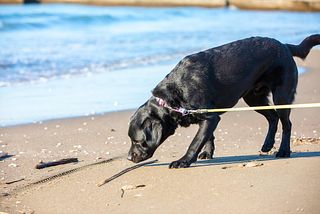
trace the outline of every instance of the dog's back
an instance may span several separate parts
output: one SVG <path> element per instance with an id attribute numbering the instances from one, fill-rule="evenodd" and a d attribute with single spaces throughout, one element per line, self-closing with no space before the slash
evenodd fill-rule
<path id="1" fill-rule="evenodd" d="M 253 37 L 237 41 L 187 56 L 181 60 L 166 78 L 157 85 L 153 92 L 154 96 L 164 97 L 172 106 L 185 106 L 191 108 L 230 107 L 234 105 L 247 91 L 255 87 L 261 79 L 264 79 L 264 83 L 268 83 L 268 87 L 275 87 L 281 79 L 285 79 L 289 76 L 297 76 L 297 71 L 295 63 L 292 56 L 297 56 L 304 58 L 313 46 L 320 43 L 320 35 L 314 35 L 307 38 L 299 45 L 283 44 L 274 39 L 262 37 Z M 203 96 L 195 96 L 196 93 Z M 287 68 L 285 72 L 283 68 Z"/>

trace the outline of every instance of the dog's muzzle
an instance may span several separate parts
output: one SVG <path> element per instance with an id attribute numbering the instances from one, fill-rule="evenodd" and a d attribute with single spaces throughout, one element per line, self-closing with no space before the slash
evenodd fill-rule
<path id="1" fill-rule="evenodd" d="M 135 146 L 131 146 L 130 150 L 129 150 L 127 158 L 128 160 L 133 162 L 136 163 L 143 161 L 151 157 L 152 157 L 153 153 L 154 152 L 149 152 L 151 153 L 144 151 L 142 151 Z"/>

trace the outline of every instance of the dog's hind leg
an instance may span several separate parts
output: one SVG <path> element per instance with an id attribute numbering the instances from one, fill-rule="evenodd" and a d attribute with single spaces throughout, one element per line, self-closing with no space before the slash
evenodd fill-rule
<path id="1" fill-rule="evenodd" d="M 282 124 L 282 130 L 283 130 L 282 134 L 282 138 L 279 151 L 277 152 L 276 157 L 290 157 L 290 143 L 291 129 L 292 125 L 290 119 L 289 120 L 290 113 L 290 109 L 283 109 L 281 110 L 277 110 L 280 120 Z"/>
<path id="2" fill-rule="evenodd" d="M 263 115 L 268 121 L 269 125 L 268 132 L 261 150 L 263 152 L 268 152 L 273 148 L 275 141 L 275 136 L 277 129 L 279 118 L 277 112 L 274 110 L 259 110 L 255 112 L 257 112 Z M 254 90 L 251 90 L 243 97 L 244 101 L 250 106 L 262 106 L 269 105 L 269 102 L 268 97 L 269 91 L 265 91 L 267 92 L 261 94 L 257 94 Z"/>
<path id="3" fill-rule="evenodd" d="M 279 150 L 277 154 L 276 153 L 276 157 L 290 157 L 290 145 L 291 129 L 292 125 L 289 117 L 290 115 L 291 109 L 278 109 L 277 112 L 280 118 L 280 119 L 282 126 L 282 138 Z M 280 93 L 281 89 L 277 89 L 273 94 L 274 103 L 277 105 L 287 104 L 291 104 L 293 99 L 290 99 L 290 96 L 285 95 L 282 90 Z"/>
<path id="4" fill-rule="evenodd" d="M 212 134 L 212 137 L 205 143 L 202 153 L 197 157 L 200 159 L 212 159 L 213 157 L 214 152 L 215 148 L 214 141 L 215 138 Z"/>
<path id="5" fill-rule="evenodd" d="M 297 69 L 293 60 L 292 67 L 288 65 L 284 70 L 282 80 L 283 78 L 283 83 L 272 90 L 274 104 L 277 105 L 291 104 L 293 102 L 296 90 L 298 75 Z M 291 129 L 292 125 L 290 119 L 290 115 L 291 109 L 276 109 L 277 113 L 280 119 L 282 126 L 282 138 L 279 150 L 275 157 L 290 157 L 290 145 Z"/>

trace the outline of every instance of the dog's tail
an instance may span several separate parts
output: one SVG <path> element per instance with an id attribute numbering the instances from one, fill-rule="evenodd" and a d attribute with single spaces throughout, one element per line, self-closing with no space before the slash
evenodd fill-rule
<path id="1" fill-rule="evenodd" d="M 312 47 L 313 47 L 320 44 L 320 34 L 315 34 L 306 38 L 298 45 L 286 44 L 286 45 L 290 51 L 293 56 L 296 56 L 302 59 L 305 59 L 309 53 Z"/>

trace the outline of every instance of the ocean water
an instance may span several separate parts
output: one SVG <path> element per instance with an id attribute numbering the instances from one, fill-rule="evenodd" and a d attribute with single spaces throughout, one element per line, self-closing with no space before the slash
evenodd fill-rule
<path id="1" fill-rule="evenodd" d="M 78 116 L 136 108 L 150 97 L 152 88 L 166 75 L 183 56 L 232 41 L 252 36 L 266 36 L 275 38 L 285 43 L 299 44 L 306 36 L 320 31 L 320 13 L 268 11 L 247 11 L 234 9 L 178 8 L 106 7 L 56 4 L 47 5 L 0 5 L 0 125 L 5 126 L 57 118 Z"/>

